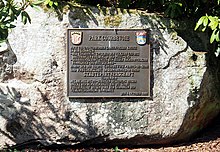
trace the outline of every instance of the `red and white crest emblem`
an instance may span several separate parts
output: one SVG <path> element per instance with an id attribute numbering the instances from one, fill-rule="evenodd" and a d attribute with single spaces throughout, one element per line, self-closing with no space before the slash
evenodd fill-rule
<path id="1" fill-rule="evenodd" d="M 70 34 L 71 38 L 71 42 L 76 45 L 77 45 L 81 44 L 82 40 L 82 32 L 78 32 L 74 31 L 76 32 L 71 32 Z"/>
<path id="2" fill-rule="evenodd" d="M 147 41 L 147 33 L 144 31 L 139 31 L 141 32 L 136 32 L 136 40 L 137 44 L 141 45 L 145 45 Z"/>

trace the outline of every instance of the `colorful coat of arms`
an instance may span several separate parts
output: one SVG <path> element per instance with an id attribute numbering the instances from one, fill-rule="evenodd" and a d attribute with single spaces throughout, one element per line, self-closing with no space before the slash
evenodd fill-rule
<path id="1" fill-rule="evenodd" d="M 77 45 L 81 44 L 82 40 L 82 32 L 78 32 L 74 31 L 76 32 L 71 32 L 70 34 L 71 38 L 71 42 L 76 45 Z"/>
<path id="2" fill-rule="evenodd" d="M 136 40 L 137 44 L 141 45 L 145 45 L 147 41 L 147 32 L 143 31 L 139 32 L 136 32 Z"/>

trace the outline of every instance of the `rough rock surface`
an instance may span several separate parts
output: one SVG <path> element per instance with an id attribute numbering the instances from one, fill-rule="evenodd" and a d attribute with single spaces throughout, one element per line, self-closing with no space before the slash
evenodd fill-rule
<path id="1" fill-rule="evenodd" d="M 0 53 L 1 57 L 0 109 L 0 146 L 19 144 L 31 141 L 39 141 L 44 144 L 61 143 L 74 145 L 75 144 L 97 144 L 106 143 L 110 145 L 139 145 L 169 143 L 187 139 L 203 128 L 219 111 L 219 94 L 217 91 L 219 86 L 219 77 L 217 69 L 213 69 L 217 63 L 216 57 L 210 57 L 210 64 L 206 64 L 204 48 L 206 48 L 201 46 L 207 41 L 199 40 L 197 45 L 201 52 L 195 52 L 189 44 L 180 37 L 174 29 L 175 24 L 168 19 L 164 19 L 152 14 L 146 14 L 145 12 L 129 10 L 119 10 L 88 8 L 87 9 L 77 8 L 64 15 L 61 22 L 52 14 L 31 10 L 29 10 L 32 20 L 32 24 L 23 26 L 20 22 L 10 35 L 6 50 L 2 49 Z M 69 99 L 66 95 L 66 69 L 66 29 L 71 27 L 88 28 L 150 28 L 152 36 L 151 40 L 152 46 L 152 66 L 151 86 L 152 98 L 148 99 L 144 98 L 119 98 Z M 10 67 L 8 71 L 6 67 Z"/>

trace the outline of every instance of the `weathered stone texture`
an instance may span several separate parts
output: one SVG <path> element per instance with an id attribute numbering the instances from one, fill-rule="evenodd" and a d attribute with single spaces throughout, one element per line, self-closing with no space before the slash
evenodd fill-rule
<path id="1" fill-rule="evenodd" d="M 106 143 L 118 145 L 122 144 L 131 145 L 140 145 L 166 143 L 186 139 L 204 127 L 209 120 L 216 116 L 219 110 L 219 95 L 216 89 L 216 85 L 219 86 L 218 76 L 213 74 L 206 66 L 205 52 L 194 52 L 186 41 L 181 38 L 174 29 L 175 24 L 168 19 L 164 19 L 152 14 L 146 14 L 145 12 L 129 10 L 119 11 L 113 15 L 111 14 L 115 10 L 107 10 L 94 8 L 84 9 L 78 8 L 68 13 L 61 22 L 52 14 L 41 12 L 36 12 L 30 9 L 28 10 L 32 19 L 32 24 L 24 25 L 18 23 L 16 28 L 12 32 L 9 37 L 8 51 L 11 55 L 0 54 L 4 57 L 12 59 L 15 62 L 1 62 L 1 69 L 0 98 L 0 146 L 18 144 L 30 141 L 36 140 L 46 144 L 56 143 L 75 144 L 81 143 L 92 144 Z M 151 90 L 152 98 L 109 98 L 87 99 L 68 99 L 66 95 L 66 42 L 66 29 L 71 27 L 88 28 L 151 28 L 152 62 Z M 7 74 L 4 70 L 4 64 L 11 66 L 11 72 Z"/>

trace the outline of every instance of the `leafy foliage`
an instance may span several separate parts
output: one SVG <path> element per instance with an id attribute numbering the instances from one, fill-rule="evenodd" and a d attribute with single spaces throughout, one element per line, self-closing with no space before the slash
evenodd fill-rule
<path id="1" fill-rule="evenodd" d="M 212 30 L 212 34 L 210 36 L 210 43 L 213 43 L 215 40 L 218 44 L 220 40 L 219 36 L 220 26 L 220 20 L 218 16 L 220 15 L 220 0 L 195 0 L 191 1 L 187 0 L 98 0 L 94 1 L 88 0 L 73 0 L 74 2 L 82 4 L 97 5 L 113 7 L 125 8 L 130 9 L 141 9 L 146 10 L 150 12 L 155 12 L 162 13 L 166 16 L 171 18 L 180 19 L 183 17 L 194 18 L 200 18 L 196 25 L 195 30 L 199 28 L 199 27 L 203 27 L 201 31 L 205 31 L 208 28 Z M 209 15 L 205 15 L 206 14 L 211 14 Z M 204 16 L 201 17 L 201 15 L 204 15 Z M 220 48 L 217 49 L 220 50 Z"/>
<path id="2" fill-rule="evenodd" d="M 220 9 L 219 8 L 220 4 L 220 0 L 216 0 L 216 5 L 212 11 L 213 12 L 209 12 L 213 14 L 211 15 L 207 15 L 207 14 L 201 17 L 200 18 L 197 22 L 195 27 L 195 31 L 196 30 L 200 28 L 203 33 L 206 29 L 208 29 L 212 31 L 212 34 L 210 36 L 210 43 L 216 42 L 217 44 L 217 46 L 215 54 L 217 56 L 219 56 L 220 52 L 220 18 L 218 17 L 220 13 Z"/>
<path id="3" fill-rule="evenodd" d="M 146 10 L 150 12 L 156 12 L 163 13 L 167 16 L 172 18 L 187 17 L 192 17 L 192 15 L 196 16 L 200 16 L 200 14 L 217 11 L 216 5 L 216 1 L 202 0 L 195 0 L 191 1 L 187 0 L 98 0 L 94 1 L 88 0 L 71 0 L 73 1 L 80 4 L 85 4 L 92 5 L 96 6 L 96 5 L 112 7 L 116 7 L 130 9 L 139 9 Z M 219 3 L 220 0 L 215 0 Z"/>
<path id="4" fill-rule="evenodd" d="M 195 30 L 197 30 L 200 26 L 204 27 L 202 29 L 202 31 L 205 31 L 207 27 L 211 29 L 212 31 L 212 33 L 210 39 L 210 43 L 211 43 L 215 42 L 213 41 L 220 42 L 219 34 L 220 30 L 220 21 L 219 17 L 215 16 L 211 16 L 205 15 L 206 16 L 202 16 L 198 21 L 196 25 Z"/>
<path id="5" fill-rule="evenodd" d="M 58 1 L 49 0 L 45 0 L 44 3 L 44 4 L 48 6 L 48 7 L 55 8 L 58 6 Z"/>
<path id="6" fill-rule="evenodd" d="M 70 7 L 76 6 L 75 4 L 82 5 L 104 6 L 121 8 L 132 9 L 139 9 L 146 10 L 149 12 L 156 12 L 161 13 L 168 17 L 177 19 L 181 19 L 183 17 L 197 18 L 199 19 L 194 30 L 199 29 L 203 31 L 208 30 L 206 29 L 212 30 L 212 34 L 210 36 L 210 43 L 216 42 L 219 43 L 220 19 L 219 20 L 220 8 L 220 0 L 195 0 L 191 1 L 187 0 L 33 0 L 23 0 L 19 3 L 14 2 L 14 0 L 0 0 L 0 41 L 3 41 L 7 39 L 9 30 L 15 27 L 14 21 L 21 15 L 21 20 L 24 24 L 31 23 L 31 19 L 27 12 L 25 11 L 28 6 L 35 7 L 35 8 L 40 5 L 45 6 L 49 9 L 51 9 L 58 14 L 59 19 L 62 19 L 62 12 L 66 6 Z"/>
<path id="7" fill-rule="evenodd" d="M 15 27 L 16 27 L 14 22 L 18 19 L 19 16 L 21 16 L 21 20 L 25 25 L 27 22 L 31 23 L 31 19 L 27 12 L 25 11 L 27 7 L 31 4 L 29 0 L 24 0 L 20 3 L 15 3 L 14 0 L 0 0 L 0 42 L 4 41 L 6 40 L 8 36 L 9 30 Z"/>
<path id="8" fill-rule="evenodd" d="M 155 12 L 162 13 L 166 16 L 171 18 L 180 19 L 183 17 L 187 17 L 196 19 L 200 18 L 197 23 L 195 29 L 195 30 L 199 28 L 200 27 L 202 27 L 202 31 L 204 31 L 208 29 L 212 30 L 212 34 L 210 34 L 210 43 L 217 42 L 218 44 L 217 51 L 217 55 L 220 54 L 220 40 L 219 36 L 220 26 L 220 0 L 195 0 L 191 1 L 187 0 L 99 0 L 95 1 L 87 0 L 75 0 L 75 2 L 82 4 L 96 5 L 99 4 L 99 5 L 115 7 L 124 8 L 130 9 L 131 8 L 147 10 L 149 12 Z M 208 14 L 210 15 L 205 15 Z M 200 16 L 203 15 L 202 17 Z"/>

